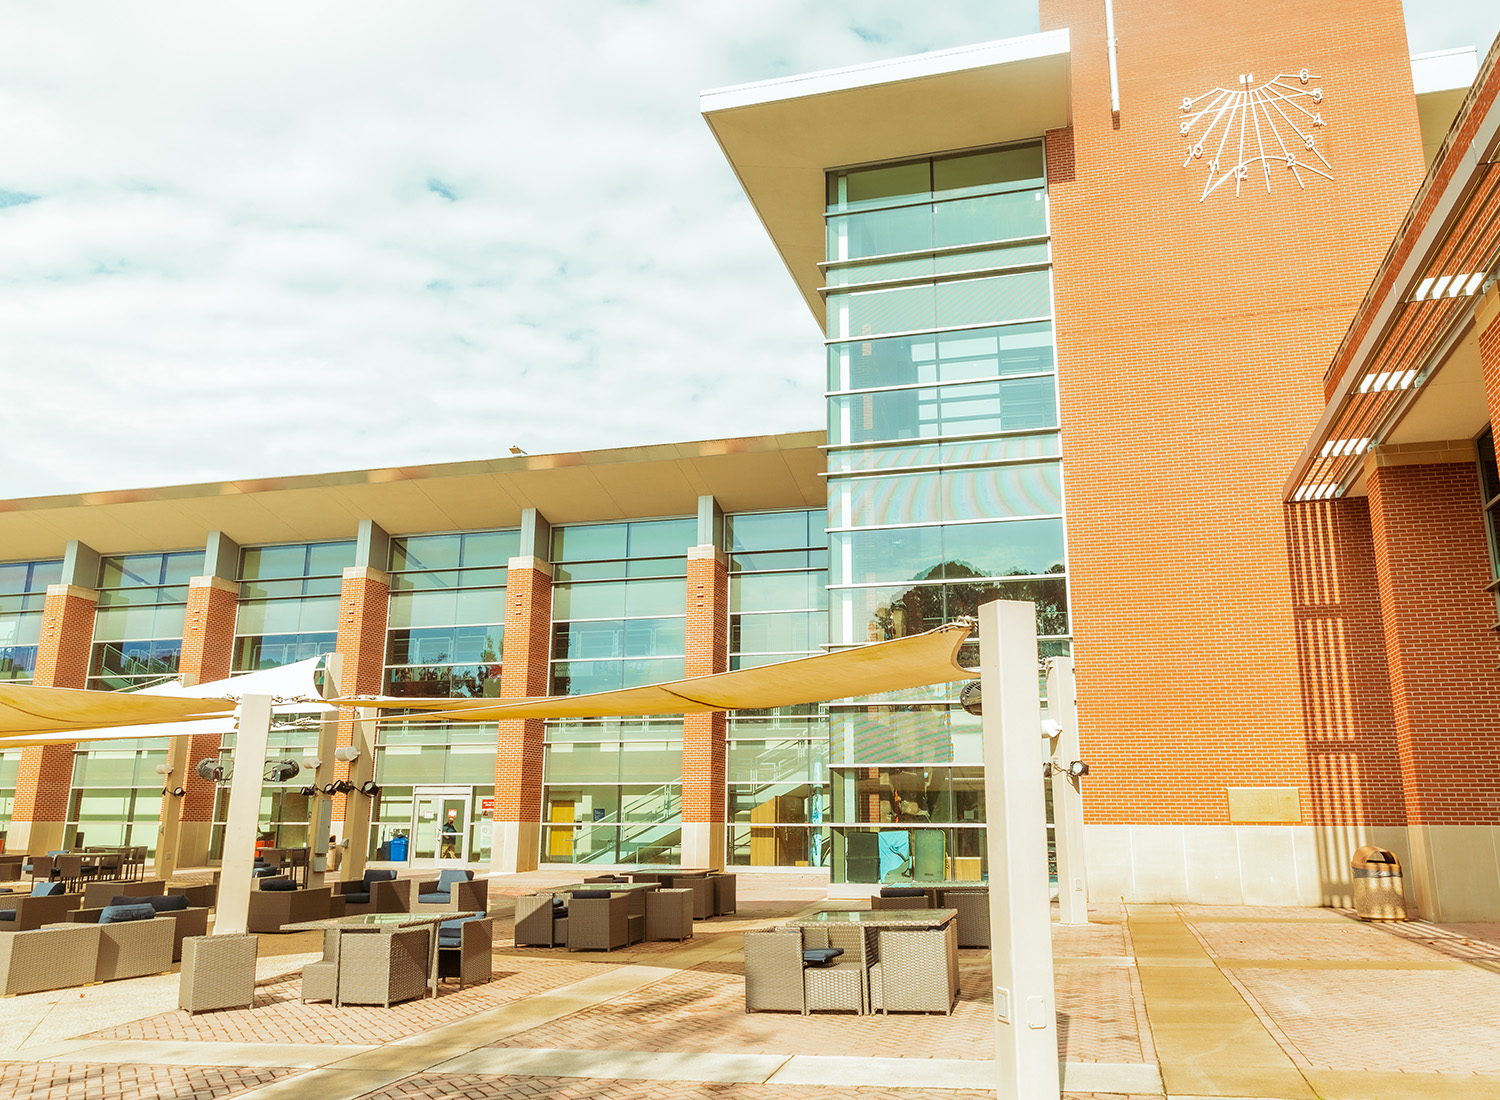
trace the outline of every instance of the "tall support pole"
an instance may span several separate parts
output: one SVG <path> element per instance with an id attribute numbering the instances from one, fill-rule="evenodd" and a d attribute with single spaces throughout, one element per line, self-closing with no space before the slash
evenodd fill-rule
<path id="1" fill-rule="evenodd" d="M 307 887 L 312 888 L 322 887 L 327 870 L 331 869 L 330 835 L 332 827 L 333 797 L 322 792 L 324 785 L 335 781 L 337 770 L 335 757 L 340 723 L 339 711 L 335 710 L 324 715 L 319 724 L 319 735 L 315 756 L 320 762 L 319 767 L 308 776 L 307 781 L 314 789 L 311 818 L 311 853 L 307 874 Z M 324 699 L 337 698 L 342 683 L 343 655 L 336 652 L 325 655 L 320 693 Z"/>
<path id="2" fill-rule="evenodd" d="M 364 783 L 373 779 L 375 768 L 374 750 L 377 738 L 376 726 L 379 712 L 373 708 L 358 708 L 353 726 L 353 748 L 358 751 L 358 756 L 349 766 L 349 781 L 357 790 L 347 798 L 344 823 L 344 837 L 346 847 L 340 875 L 343 880 L 359 880 L 363 875 L 368 857 L 371 831 L 371 798 L 358 790 Z"/>
<path id="3" fill-rule="evenodd" d="M 233 769 L 225 830 L 215 926 L 215 934 L 241 934 L 247 931 L 249 897 L 252 883 L 255 849 L 271 714 L 271 697 L 262 695 L 245 695 L 240 700 Z"/>
<path id="4" fill-rule="evenodd" d="M 164 789 L 156 850 L 153 863 L 155 877 L 165 881 L 174 875 L 179 863 L 182 842 L 181 799 L 173 793 L 176 789 L 187 787 L 191 768 L 190 749 L 192 738 L 187 736 L 177 736 L 169 739 L 167 764 L 171 770 L 162 777 Z"/>
<path id="5" fill-rule="evenodd" d="M 1088 924 L 1087 891 L 1083 829 L 1083 810 L 1079 777 L 1070 775 L 1067 766 L 1081 758 L 1076 716 L 1076 698 L 1072 657 L 1055 657 L 1047 660 L 1047 693 L 1049 718 L 1057 727 L 1051 785 L 1053 804 L 1055 848 L 1058 872 L 1060 924 L 1079 925 Z"/>
<path id="6" fill-rule="evenodd" d="M 996 1042 L 997 1095 L 1002 1100 L 1058 1100 L 1060 1089 L 1051 937 L 1045 806 L 1042 784 L 1041 722 L 1034 603 L 996 600 L 979 607 L 986 804 Z"/>

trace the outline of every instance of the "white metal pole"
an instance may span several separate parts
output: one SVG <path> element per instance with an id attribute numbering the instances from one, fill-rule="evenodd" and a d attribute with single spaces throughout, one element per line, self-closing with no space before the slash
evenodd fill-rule
<path id="1" fill-rule="evenodd" d="M 1113 5 L 1112 0 L 1105 0 L 1106 30 L 1107 53 L 1111 95 L 1111 105 L 1113 113 L 1118 113 L 1120 109 L 1119 87 L 1118 80 Z"/>
<path id="2" fill-rule="evenodd" d="M 225 830 L 214 934 L 240 934 L 246 932 L 265 763 L 271 715 L 271 697 L 263 695 L 245 695 L 240 700 L 230 793 Z"/>
<path id="3" fill-rule="evenodd" d="M 1056 1100 L 1060 1095 L 1044 798 L 1040 736 L 1040 704 L 1034 603 L 996 600 L 979 608 L 986 805 L 998 1095 L 1003 1100 Z"/>
<path id="4" fill-rule="evenodd" d="M 1060 923 L 1067 925 L 1088 924 L 1088 919 L 1082 801 L 1079 778 L 1069 775 L 1067 769 L 1072 762 L 1081 759 L 1076 714 L 1076 697 L 1072 657 L 1054 657 L 1047 661 L 1047 693 L 1049 717 L 1058 727 L 1051 783 L 1053 802 L 1055 848 L 1058 872 Z"/>

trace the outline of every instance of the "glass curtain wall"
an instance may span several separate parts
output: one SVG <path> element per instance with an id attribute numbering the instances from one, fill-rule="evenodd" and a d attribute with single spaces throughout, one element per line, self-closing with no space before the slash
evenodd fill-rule
<path id="1" fill-rule="evenodd" d="M 553 694 L 577 694 L 674 680 L 684 676 L 686 645 L 686 552 L 698 540 L 695 518 L 553 528 Z M 671 718 L 548 721 L 545 765 L 543 863 L 676 863 L 681 857 L 682 720 Z"/>
<path id="2" fill-rule="evenodd" d="M 757 711 L 735 711 L 728 716 L 727 793 L 729 863 L 743 866 L 824 866 L 827 854 L 827 719 L 822 707 L 809 705 Z M 828 639 L 826 594 L 827 574 L 825 510 L 735 514 L 726 518 L 726 547 L 730 568 L 729 664 L 732 669 L 755 667 L 821 653 Z"/>
<path id="3" fill-rule="evenodd" d="M 843 646 L 921 633 L 999 598 L 1035 601 L 1044 655 L 1068 653 L 1069 624 L 1045 171 L 1042 144 L 1031 142 L 992 150 L 829 173 L 827 202 L 830 643 Z M 833 881 L 892 882 L 979 878 L 984 874 L 982 775 L 976 724 L 955 707 L 954 685 L 832 705 L 829 714 Z"/>
<path id="4" fill-rule="evenodd" d="M 311 841 L 311 810 L 313 801 L 310 774 L 304 769 L 293 778 L 279 783 L 264 779 L 260 805 L 257 844 L 272 847 L 307 847 Z M 290 759 L 300 766 L 304 758 L 317 755 L 319 733 L 317 716 L 275 715 L 268 739 L 266 759 L 259 764 L 264 770 L 273 762 Z M 214 862 L 221 859 L 230 788 L 228 778 L 217 789 L 210 838 L 209 858 Z M 226 777 L 231 777 L 235 767 L 243 765 L 235 759 L 236 734 L 230 733 L 221 738 L 220 763 Z"/>
<path id="5" fill-rule="evenodd" d="M 47 585 L 61 582 L 62 561 L 48 561 L 0 563 L 0 682 L 27 683 L 33 679 L 44 611 Z"/>
<path id="6" fill-rule="evenodd" d="M 465 698 L 499 697 L 508 560 L 519 553 L 519 531 L 512 529 L 414 536 L 392 540 L 390 566 L 391 580 L 384 692 L 393 696 Z M 422 787 L 442 787 L 446 797 L 464 804 L 456 821 L 466 834 L 465 844 L 451 846 L 455 859 L 464 850 L 472 863 L 489 859 L 497 733 L 496 723 L 405 722 L 397 718 L 379 723 L 374 774 L 381 790 L 373 807 L 369 858 L 382 861 L 441 858 L 445 850 L 422 841 L 423 820 L 417 792 Z"/>
<path id="7" fill-rule="evenodd" d="M 202 571 L 202 550 L 107 557 L 102 559 L 88 685 L 89 689 L 130 691 L 177 675 L 179 667 L 189 579 Z M 153 767 L 166 758 L 166 738 L 129 742 L 86 742 L 78 744 L 65 844 L 143 844 L 154 851 L 160 812 L 162 780 Z"/>
<path id="8" fill-rule="evenodd" d="M 4 852 L 13 808 L 16 784 L 22 755 L 21 750 L 0 751 L 0 853 Z"/>
<path id="9" fill-rule="evenodd" d="M 240 562 L 240 590 L 233 655 L 233 672 L 240 673 L 269 669 L 333 652 L 337 642 L 337 620 L 343 569 L 354 562 L 355 543 L 351 540 L 244 548 Z"/>

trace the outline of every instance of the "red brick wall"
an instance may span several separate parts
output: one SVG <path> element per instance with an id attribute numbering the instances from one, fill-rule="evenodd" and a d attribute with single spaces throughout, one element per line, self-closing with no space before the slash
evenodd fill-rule
<path id="1" fill-rule="evenodd" d="M 501 678 L 501 697 L 510 698 L 547 695 L 551 638 L 551 575 L 540 569 L 522 566 L 508 570 Z M 545 721 L 540 719 L 504 720 L 498 724 L 494 821 L 533 822 L 540 820 L 545 733 Z"/>
<path id="2" fill-rule="evenodd" d="M 1414 825 L 1500 824 L 1500 642 L 1491 628 L 1496 620 L 1495 598 L 1483 589 L 1491 578 L 1476 466 L 1471 463 L 1377 467 L 1369 480 L 1370 515 L 1391 682 L 1396 741 L 1405 793 L 1407 821 Z"/>
<path id="3" fill-rule="evenodd" d="M 1286 506 L 1286 521 L 1304 731 L 1312 799 L 1303 819 L 1312 824 L 1405 825 L 1400 763 L 1396 751 L 1388 669 L 1368 505 L 1362 497 Z"/>
<path id="4" fill-rule="evenodd" d="M 388 576 L 380 571 L 358 567 L 346 568 L 342 581 L 336 650 L 344 658 L 340 688 L 341 694 L 378 694 L 382 686 L 390 588 Z M 346 708 L 341 713 L 337 744 L 341 747 L 353 744 L 354 711 Z M 340 795 L 334 799 L 333 820 L 344 821 L 347 796 Z M 336 763 L 335 776 L 337 780 L 347 780 L 350 772 L 350 763 L 341 761 Z"/>
<path id="5" fill-rule="evenodd" d="M 1313 806 L 1282 484 L 1323 407 L 1322 375 L 1424 171 L 1402 14 L 1397 0 L 1245 3 L 1240 0 L 1121 0 L 1116 6 L 1122 112 L 1111 118 L 1102 8 L 1097 0 L 1042 0 L 1041 27 L 1071 27 L 1074 127 L 1048 135 L 1059 372 L 1080 731 L 1094 770 L 1084 791 L 1091 822 L 1218 824 L 1227 821 L 1226 786 L 1293 786 Z M 1200 203 L 1204 166 L 1185 168 L 1178 104 L 1253 71 L 1257 83 L 1305 66 L 1318 75 L 1327 127 L 1317 138 L 1333 166 L 1334 181 L 1312 178 L 1303 191 L 1283 168 L 1269 193 L 1253 171 L 1240 197 L 1222 189 Z M 1312 732 L 1313 740 L 1339 737 L 1338 728 Z"/>
<path id="6" fill-rule="evenodd" d="M 212 582 L 215 578 L 193 578 L 189 588 L 179 671 L 200 684 L 227 678 L 231 670 L 233 640 L 237 606 L 237 591 L 202 582 Z M 218 734 L 194 735 L 190 740 L 187 773 L 183 783 L 187 792 L 181 803 L 181 820 L 211 822 L 217 785 L 197 778 L 190 769 L 200 760 L 218 758 L 221 739 Z"/>
<path id="7" fill-rule="evenodd" d="M 82 689 L 86 685 L 97 599 L 94 592 L 57 585 L 50 588 L 46 597 L 34 682 L 38 686 Z M 28 747 L 23 750 L 11 817 L 15 821 L 65 821 L 72 777 L 74 747 L 73 743 Z"/>
<path id="8" fill-rule="evenodd" d="M 1484 383 L 1491 425 L 1500 423 L 1500 292 L 1491 290 L 1476 307 L 1476 324 Z"/>
<path id="9" fill-rule="evenodd" d="M 716 554 L 708 557 L 689 556 L 687 569 L 686 675 L 690 677 L 722 672 L 727 669 L 728 637 L 728 564 Z M 725 819 L 727 715 L 723 711 L 684 715 L 682 817 L 684 822 L 720 822 Z"/>

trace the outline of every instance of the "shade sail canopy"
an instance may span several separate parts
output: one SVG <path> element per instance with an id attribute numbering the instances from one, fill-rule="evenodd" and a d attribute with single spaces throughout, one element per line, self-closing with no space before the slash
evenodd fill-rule
<path id="1" fill-rule="evenodd" d="M 384 709 L 407 709 L 420 712 L 401 716 L 403 720 L 474 721 L 527 718 L 584 718 L 608 716 L 640 716 L 726 710 L 762 709 L 908 689 L 975 677 L 975 673 L 958 665 L 957 654 L 972 630 L 968 624 L 954 623 L 920 635 L 780 663 L 649 686 L 575 696 L 534 697 L 511 700 L 486 699 L 448 700 L 379 697 L 365 700 L 341 699 L 345 704 Z"/>
<path id="2" fill-rule="evenodd" d="M 178 697 L 19 685 L 0 684 L 0 741 L 13 742 L 16 738 L 149 723 L 169 723 L 232 714 L 235 704 L 228 700 Z"/>

